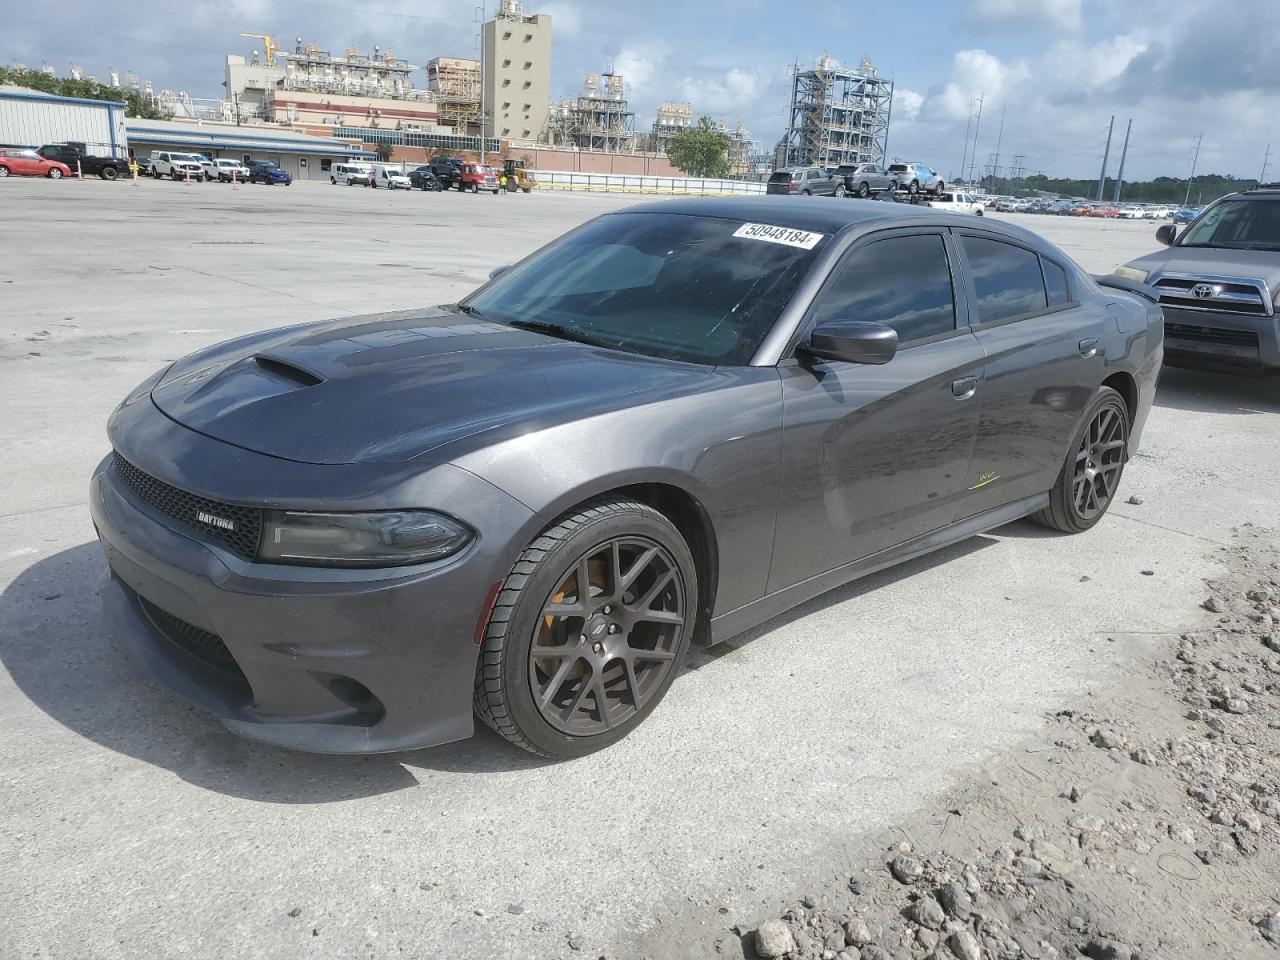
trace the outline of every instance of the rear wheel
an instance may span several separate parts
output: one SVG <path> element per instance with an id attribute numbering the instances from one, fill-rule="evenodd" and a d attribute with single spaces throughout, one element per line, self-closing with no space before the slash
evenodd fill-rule
<path id="1" fill-rule="evenodd" d="M 526 548 L 509 573 L 488 622 L 476 677 L 474 706 L 481 719 L 504 738 L 532 753 L 559 758 L 579 757 L 611 745 L 633 731 L 665 695 L 686 653 L 695 620 L 697 589 L 695 568 L 686 542 L 667 518 L 649 506 L 625 498 L 607 497 L 588 503 L 555 521 Z"/>
<path id="2" fill-rule="evenodd" d="M 51 179 L 59 179 L 63 177 L 62 171 L 56 168 L 51 168 L 48 172 L 47 176 Z"/>
<path id="3" fill-rule="evenodd" d="M 865 182 L 860 183 L 856 194 L 861 198 L 865 198 L 869 196 L 870 192 L 869 184 Z"/>
<path id="4" fill-rule="evenodd" d="M 809 189 L 805 189 L 802 191 L 802 195 L 806 196 L 810 196 L 812 195 L 810 190 Z"/>
<path id="5" fill-rule="evenodd" d="M 4 178 L 10 176 L 10 171 L 8 167 L 0 165 L 0 178 Z"/>
<path id="6" fill-rule="evenodd" d="M 932 192 L 936 195 L 941 194 L 945 189 L 945 184 L 943 180 L 939 180 Z"/>
<path id="7" fill-rule="evenodd" d="M 117 178 L 118 172 L 114 166 L 104 166 L 100 171 L 100 177 L 105 180 L 111 181 Z"/>
<path id="8" fill-rule="evenodd" d="M 1127 457 L 1129 413 L 1122 396 L 1115 390 L 1105 386 L 1100 388 L 1088 407 L 1058 478 L 1050 493 L 1050 506 L 1032 516 L 1038 523 L 1066 533 L 1078 533 L 1089 529 L 1100 520 L 1115 497 Z"/>
<path id="9" fill-rule="evenodd" d="M 918 180 L 914 180 L 907 186 L 908 193 L 914 195 L 918 193 L 920 188 Z"/>
<path id="10" fill-rule="evenodd" d="M 846 187 L 842 184 L 838 184 L 834 191 L 834 196 L 842 198 L 846 196 L 847 192 Z"/>

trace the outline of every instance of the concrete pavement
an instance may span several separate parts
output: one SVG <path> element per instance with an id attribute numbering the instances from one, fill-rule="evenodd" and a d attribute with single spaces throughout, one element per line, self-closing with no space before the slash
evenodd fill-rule
<path id="1" fill-rule="evenodd" d="M 452 300 L 504 264 L 588 217 L 637 198 L 565 194 L 504 197 L 390 193 L 306 183 L 289 187 L 8 181 L 0 186 L 7 230 L 0 236 L 0 450 L 0 844 L 7 852 L 0 878 L 0 956 L 285 956 L 568 957 L 570 936 L 581 937 L 582 956 L 617 951 L 688 898 L 724 904 L 726 927 L 776 890 L 838 867 L 844 839 L 889 824 L 965 770 L 1019 741 L 1060 698 L 1124 675 L 1151 635 L 1177 627 L 1234 525 L 1276 517 L 1280 397 L 1274 383 L 1168 371 L 1123 492 L 1143 495 L 1143 506 L 1119 504 L 1091 534 L 1066 539 L 1023 522 L 826 595 L 731 643 L 696 655 L 663 704 L 635 735 L 606 752 L 568 764 L 541 764 L 484 731 L 468 742 L 402 756 L 347 759 L 292 754 L 236 740 L 213 721 L 143 682 L 102 631 L 93 586 L 103 567 L 84 504 L 88 472 L 107 450 L 103 423 L 125 391 L 166 361 L 218 340 L 268 326 Z M 1154 247 L 1154 224 L 1016 216 L 1097 272 Z"/>

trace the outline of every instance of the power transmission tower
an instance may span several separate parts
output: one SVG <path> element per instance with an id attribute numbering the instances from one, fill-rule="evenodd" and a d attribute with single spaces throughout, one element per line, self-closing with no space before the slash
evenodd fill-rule
<path id="1" fill-rule="evenodd" d="M 1130 118 L 1127 125 L 1116 182 L 1113 199 L 1113 203 L 1118 203 L 1121 198 L 1121 193 L 1123 181 L 1125 161 L 1127 156 L 1127 152 L 1132 124 L 1132 119 Z"/>
<path id="2" fill-rule="evenodd" d="M 1002 104 L 1001 118 L 998 133 L 996 148 L 991 160 L 993 183 L 994 189 L 994 179 L 999 176 L 999 163 L 1004 123 L 1007 106 L 1007 101 Z"/>
<path id="3" fill-rule="evenodd" d="M 985 92 L 980 94 L 977 103 L 977 113 L 975 118 L 973 142 L 970 155 L 968 180 L 972 181 L 974 170 L 976 163 L 976 150 L 977 146 Z M 961 173 L 963 178 L 965 172 L 963 167 Z"/>
<path id="4" fill-rule="evenodd" d="M 1258 182 L 1261 184 L 1266 182 L 1266 175 L 1269 164 L 1269 160 L 1271 152 L 1271 145 L 1268 143 L 1264 157 L 1261 174 Z"/>
<path id="5" fill-rule="evenodd" d="M 1197 136 L 1191 167 L 1191 172 L 1188 180 L 1186 192 L 1184 199 L 1184 208 L 1189 204 L 1189 197 L 1192 183 L 1194 178 L 1203 135 L 1203 130 Z"/>
<path id="6" fill-rule="evenodd" d="M 1015 185 L 1015 189 L 1021 189 L 1025 186 L 1021 182 L 1025 175 L 1025 155 L 1015 155 L 1012 161 L 1010 173 L 1010 179 Z"/>
<path id="7" fill-rule="evenodd" d="M 1115 117 L 1112 115 L 1109 126 L 1100 175 L 1098 183 L 1096 201 L 1102 201 L 1103 197 L 1105 183 L 1106 169 L 1109 158 L 1109 153 L 1114 127 L 1114 123 Z"/>

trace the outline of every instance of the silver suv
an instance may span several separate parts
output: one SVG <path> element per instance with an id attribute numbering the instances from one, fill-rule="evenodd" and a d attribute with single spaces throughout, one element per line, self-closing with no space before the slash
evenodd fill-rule
<path id="1" fill-rule="evenodd" d="M 945 188 L 945 184 L 941 176 L 925 164 L 917 162 L 891 163 L 888 168 L 889 175 L 895 179 L 900 188 L 914 194 L 923 190 L 930 193 L 941 193 Z"/>
<path id="2" fill-rule="evenodd" d="M 1173 223 L 1158 227 L 1155 237 L 1168 248 L 1118 266 L 1113 274 L 1155 288 L 1165 316 L 1165 361 L 1171 365 L 1251 373 L 1280 371 L 1280 182 L 1225 196 L 1207 206 L 1179 236 Z"/>
<path id="3" fill-rule="evenodd" d="M 766 185 L 766 194 L 814 195 L 845 196 L 845 185 L 843 179 L 822 167 L 799 167 L 773 172 Z"/>

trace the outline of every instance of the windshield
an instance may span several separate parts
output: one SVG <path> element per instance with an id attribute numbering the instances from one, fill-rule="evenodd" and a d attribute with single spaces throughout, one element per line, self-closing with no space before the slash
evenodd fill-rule
<path id="1" fill-rule="evenodd" d="M 465 305 L 493 321 L 561 328 L 565 337 L 662 358 L 707 364 L 745 365 L 763 341 L 821 246 L 824 234 L 718 218 L 658 213 L 625 213 L 604 216 L 552 244 L 469 300 Z"/>
<path id="2" fill-rule="evenodd" d="M 1179 241 L 1179 246 L 1197 246 L 1251 249 L 1280 250 L 1280 203 L 1274 200 L 1242 197 L 1234 200 L 1226 200 L 1213 207 L 1191 226 Z"/>

